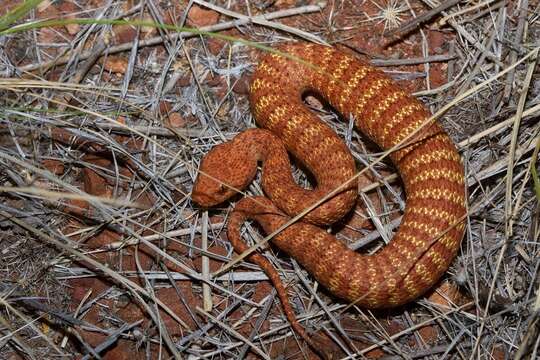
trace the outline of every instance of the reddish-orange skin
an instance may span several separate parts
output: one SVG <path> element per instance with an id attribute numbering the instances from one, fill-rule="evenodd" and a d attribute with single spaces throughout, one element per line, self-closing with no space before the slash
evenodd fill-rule
<path id="1" fill-rule="evenodd" d="M 238 202 L 229 220 L 228 237 L 238 253 L 249 249 L 240 237 L 239 229 L 247 218 L 259 222 L 266 233 L 272 233 L 301 211 L 352 177 L 356 170 L 352 155 L 339 137 L 306 108 L 301 97 L 306 91 L 313 91 L 321 95 L 346 119 L 353 115 L 357 128 L 368 136 L 384 150 L 391 148 L 408 138 L 429 117 L 429 113 L 421 103 L 398 86 L 380 71 L 349 55 L 329 47 L 302 44 L 283 47 L 279 50 L 293 56 L 293 60 L 275 54 L 265 55 L 254 74 L 251 87 L 250 100 L 258 125 L 269 130 L 252 129 L 240 134 L 232 141 L 214 148 L 201 163 L 201 172 L 193 189 L 193 199 L 201 205 L 212 206 L 227 199 L 235 193 L 220 185 L 224 183 L 239 189 L 246 188 L 255 174 L 257 161 L 263 161 L 263 188 L 269 197 L 245 198 Z M 389 244 L 372 256 L 363 255 L 350 250 L 333 236 L 314 224 L 330 224 L 350 210 L 355 201 L 355 186 L 350 187 L 274 237 L 273 243 L 294 258 L 337 297 L 370 308 L 394 307 L 415 299 L 433 286 L 446 270 L 457 253 L 464 230 L 465 200 L 463 167 L 453 142 L 436 123 L 422 129 L 399 150 L 390 155 L 402 178 L 407 196 L 407 204 L 401 225 Z M 248 258 L 263 268 L 275 285 L 289 321 L 303 337 L 308 338 L 297 322 L 278 274 L 264 257 L 255 253 Z M 313 173 L 317 180 L 317 188 L 309 192 L 297 186 L 290 173 L 290 165 L 281 141 L 287 149 Z"/>

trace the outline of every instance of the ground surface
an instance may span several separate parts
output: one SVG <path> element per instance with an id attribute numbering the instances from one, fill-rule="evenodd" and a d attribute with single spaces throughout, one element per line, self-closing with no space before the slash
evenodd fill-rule
<path id="1" fill-rule="evenodd" d="M 310 333 L 320 334 L 340 358 L 504 358 L 540 356 L 539 334 L 540 282 L 539 202 L 533 181 L 540 136 L 540 69 L 531 59 L 540 45 L 540 7 L 536 1 L 448 1 L 444 10 L 431 1 L 361 0 L 318 3 L 311 1 L 219 1 L 212 5 L 201 1 L 44 1 L 16 23 L 55 19 L 132 20 L 132 24 L 90 23 L 52 24 L 0 35 L 0 294 L 0 359 L 101 358 L 105 359 L 212 358 L 315 358 L 315 354 L 291 332 L 271 285 L 258 267 L 245 262 L 203 284 L 202 279 L 231 261 L 235 255 L 225 236 L 227 216 L 235 204 L 226 204 L 207 213 L 193 205 L 189 196 L 200 160 L 211 147 L 254 125 L 247 99 L 250 74 L 261 52 L 253 44 L 273 45 L 292 40 L 327 42 L 382 67 L 406 89 L 416 93 L 434 112 L 450 106 L 440 121 L 457 143 L 466 167 L 469 197 L 466 235 L 458 259 L 434 290 L 408 306 L 388 311 L 370 312 L 334 299 L 292 260 L 271 248 L 265 251 L 286 282 L 297 315 Z M 390 163 L 376 166 L 377 173 L 388 180 L 384 185 L 372 174 L 361 179 L 362 192 L 356 210 L 330 230 L 358 251 L 377 251 L 396 229 L 406 200 Z M 305 100 L 345 138 L 360 166 L 376 159 L 378 150 L 312 96 Z M 171 28 L 156 28 L 152 23 L 191 27 L 252 42 L 233 42 L 207 34 L 181 33 Z M 0 14 L 5 15 L 20 2 L 6 0 Z M 247 228 L 246 237 L 262 238 L 256 228 Z M 303 172 L 294 171 L 301 184 L 310 185 Z M 265 23 L 247 16 L 270 15 Z M 251 186 L 249 194 L 261 192 L 258 185 Z"/>

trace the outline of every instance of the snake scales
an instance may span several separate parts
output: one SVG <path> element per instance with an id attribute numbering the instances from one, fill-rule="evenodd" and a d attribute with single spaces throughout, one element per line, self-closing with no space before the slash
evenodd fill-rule
<path id="1" fill-rule="evenodd" d="M 262 186 L 268 197 L 244 198 L 237 203 L 228 223 L 228 237 L 237 252 L 243 253 L 249 248 L 240 237 L 240 228 L 246 219 L 254 219 L 269 235 L 294 216 L 354 176 L 356 170 L 353 158 L 343 141 L 305 106 L 301 96 L 307 92 L 314 92 L 320 95 L 345 118 L 354 117 L 356 127 L 384 150 L 391 148 L 409 137 L 430 116 L 425 107 L 380 71 L 347 54 L 330 47 L 297 44 L 284 46 L 280 50 L 302 60 L 287 58 L 274 53 L 263 56 L 253 76 L 250 91 L 250 103 L 257 122 L 262 129 L 250 129 L 238 135 L 231 141 L 214 147 L 203 160 L 192 193 L 192 200 L 207 208 L 221 203 L 249 185 L 256 173 L 258 161 L 263 163 Z M 355 253 L 319 226 L 333 223 L 347 213 L 356 201 L 354 183 L 273 238 L 272 243 L 294 258 L 335 296 L 368 308 L 396 307 L 424 294 L 441 277 L 458 251 L 464 228 L 461 219 L 466 212 L 463 169 L 460 158 L 452 141 L 437 123 L 422 128 L 405 146 L 389 155 L 402 178 L 407 198 L 406 208 L 400 227 L 390 243 L 372 256 Z M 297 323 L 284 287 L 276 271 L 262 255 L 254 253 L 248 258 L 262 267 L 274 284 L 288 319 L 297 332 L 307 339 L 302 327 Z M 316 188 L 308 191 L 297 185 L 292 176 L 287 150 L 313 174 L 316 180 Z"/>

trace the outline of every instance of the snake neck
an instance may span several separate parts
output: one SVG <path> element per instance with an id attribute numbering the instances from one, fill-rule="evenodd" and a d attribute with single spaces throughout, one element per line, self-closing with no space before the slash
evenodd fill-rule
<path id="1" fill-rule="evenodd" d="M 242 165 L 252 169 L 239 171 L 239 173 L 247 174 L 248 178 L 240 181 L 243 190 L 255 177 L 257 163 L 262 161 L 262 186 L 265 192 L 278 208 L 291 216 L 302 213 L 305 209 L 314 204 L 348 180 L 354 173 L 320 171 L 320 163 L 315 166 L 308 162 L 302 162 L 315 179 L 316 183 L 313 189 L 307 189 L 298 185 L 293 176 L 290 160 L 283 142 L 273 133 L 267 130 L 255 128 L 246 131 L 236 136 L 231 143 L 230 150 L 231 155 L 249 160 Z M 354 184 L 350 184 L 345 189 L 322 204 L 313 211 L 306 214 L 303 221 L 321 225 L 331 224 L 344 216 L 354 204 L 355 200 Z M 332 164 L 325 164 L 331 168 Z"/>

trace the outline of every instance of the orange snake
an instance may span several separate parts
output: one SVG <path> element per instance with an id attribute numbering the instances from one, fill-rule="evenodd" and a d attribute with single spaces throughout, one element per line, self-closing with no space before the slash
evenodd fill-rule
<path id="1" fill-rule="evenodd" d="M 253 76 L 250 91 L 250 103 L 258 125 L 264 129 L 250 129 L 238 135 L 231 141 L 214 147 L 203 160 L 192 193 L 192 200 L 205 207 L 214 206 L 227 200 L 239 190 L 245 189 L 256 174 L 258 161 L 262 161 L 262 185 L 267 197 L 242 198 L 237 204 L 228 222 L 228 237 L 237 252 L 242 253 L 249 248 L 240 237 L 240 228 L 246 219 L 253 219 L 261 225 L 265 233 L 270 234 L 296 215 L 354 176 L 356 172 L 354 159 L 344 143 L 330 127 L 319 120 L 303 103 L 302 95 L 310 91 L 320 95 L 345 118 L 354 117 L 356 127 L 385 151 L 408 139 L 407 145 L 389 155 L 402 178 L 407 198 L 406 207 L 400 227 L 389 244 L 372 256 L 354 252 L 319 226 L 333 223 L 350 211 L 356 200 L 356 188 L 353 184 L 275 236 L 272 243 L 295 259 L 335 296 L 368 308 L 395 307 L 417 298 L 433 286 L 447 269 L 458 251 L 464 230 L 465 198 L 463 169 L 460 158 L 452 141 L 436 122 L 424 127 L 410 139 L 411 134 L 429 118 L 429 113 L 421 103 L 398 86 L 379 70 L 345 53 L 330 47 L 308 44 L 282 46 L 279 51 L 292 55 L 293 59 L 273 53 L 264 56 Z M 304 339 L 309 339 L 295 317 L 283 285 L 276 271 L 262 254 L 254 253 L 247 258 L 264 269 L 275 286 L 287 317 L 293 327 Z M 308 190 L 297 185 L 293 179 L 287 150 L 316 177 L 316 189 Z"/>

